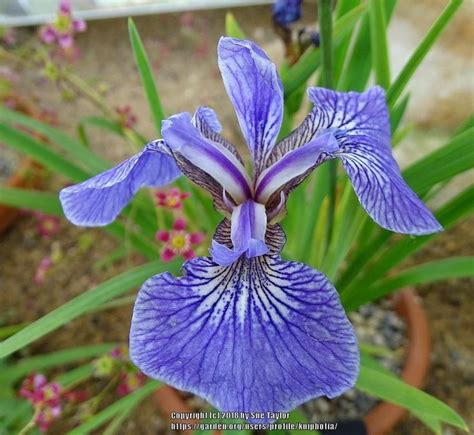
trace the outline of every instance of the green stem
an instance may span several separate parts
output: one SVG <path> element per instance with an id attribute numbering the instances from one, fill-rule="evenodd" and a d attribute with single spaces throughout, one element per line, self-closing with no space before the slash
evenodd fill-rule
<path id="1" fill-rule="evenodd" d="M 369 0 L 369 7 L 370 35 L 371 47 L 372 65 L 375 73 L 376 83 L 386 89 L 388 89 L 390 85 L 390 73 L 388 49 L 386 30 L 387 28 L 385 16 L 385 8 L 383 0 Z"/>
<path id="2" fill-rule="evenodd" d="M 61 75 L 61 79 L 66 81 L 75 88 L 81 93 L 86 96 L 105 114 L 114 120 L 116 118 L 116 114 L 111 110 L 107 104 L 97 92 L 83 80 L 79 77 L 73 74 L 67 72 Z"/>
<path id="3" fill-rule="evenodd" d="M 324 87 L 329 88 L 333 88 L 333 67 L 332 32 L 332 17 L 331 0 L 318 0 L 319 23 L 320 29 L 322 69 L 322 82 Z M 334 159 L 327 163 L 329 164 L 328 178 L 329 196 L 327 225 L 326 230 L 327 234 L 326 243 L 326 249 L 330 246 L 333 231 L 335 210 L 336 194 L 337 163 Z"/>
<path id="4" fill-rule="evenodd" d="M 28 422 L 18 433 L 18 435 L 25 435 L 36 426 L 36 419 L 38 416 L 40 411 L 40 407 L 38 405 L 35 409 L 34 413 L 32 417 Z"/>
<path id="5" fill-rule="evenodd" d="M 417 69 L 419 65 L 428 53 L 429 53 L 432 46 L 436 41 L 461 5 L 463 4 L 463 0 L 451 0 L 444 9 L 416 49 L 388 90 L 386 97 L 389 107 L 392 108 L 403 91 L 405 87 Z"/>

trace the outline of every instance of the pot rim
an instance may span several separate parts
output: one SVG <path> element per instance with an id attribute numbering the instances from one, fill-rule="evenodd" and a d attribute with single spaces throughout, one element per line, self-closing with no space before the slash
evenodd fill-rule
<path id="1" fill-rule="evenodd" d="M 429 366 L 431 347 L 431 337 L 429 325 L 426 313 L 422 305 L 421 299 L 413 288 L 407 288 L 394 295 L 392 299 L 394 304 L 395 310 L 405 321 L 407 326 L 407 351 L 404 366 L 401 375 L 401 379 L 406 383 L 417 388 L 423 387 Z M 407 414 L 407 410 L 396 405 L 384 401 L 374 407 L 363 419 L 366 426 L 368 435 L 381 435 L 388 432 Z"/>

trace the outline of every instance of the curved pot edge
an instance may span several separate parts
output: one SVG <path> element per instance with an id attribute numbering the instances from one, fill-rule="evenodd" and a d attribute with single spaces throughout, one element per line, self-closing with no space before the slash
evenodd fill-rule
<path id="1" fill-rule="evenodd" d="M 423 386 L 428 369 L 431 349 L 431 342 L 430 331 L 426 313 L 419 297 L 413 289 L 408 288 L 394 295 L 393 299 L 397 313 L 404 319 L 407 325 L 408 344 L 408 348 L 404 366 L 401 376 L 402 380 L 410 385 L 418 388 Z M 380 435 L 388 433 L 405 415 L 407 411 L 405 409 L 387 402 L 382 402 L 369 412 L 364 418 L 368 435 Z"/>

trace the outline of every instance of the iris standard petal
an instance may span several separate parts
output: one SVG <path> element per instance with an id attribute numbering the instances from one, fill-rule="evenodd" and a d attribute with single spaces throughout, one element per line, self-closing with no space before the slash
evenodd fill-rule
<path id="1" fill-rule="evenodd" d="M 433 215 L 402 178 L 399 167 L 393 157 L 390 142 L 390 122 L 383 89 L 377 86 L 363 93 L 348 92 L 342 93 L 320 88 L 310 88 L 308 92 L 310 99 L 316 105 L 324 124 L 336 131 L 340 149 L 334 156 L 341 159 L 361 204 L 374 221 L 383 227 L 396 232 L 417 235 L 429 234 L 443 229 Z"/>
<path id="2" fill-rule="evenodd" d="M 276 141 L 281 126 L 283 115 L 283 89 L 275 66 L 260 48 L 251 41 L 241 40 L 228 37 L 224 37 L 219 40 L 218 51 L 218 63 L 223 79 L 225 87 L 235 109 L 239 123 L 252 155 L 256 174 L 260 172 Z"/>
<path id="3" fill-rule="evenodd" d="M 224 138 L 220 134 L 222 127 L 214 110 L 207 107 L 199 107 L 194 114 L 192 122 L 202 135 L 213 142 L 222 146 L 232 153 L 236 157 L 239 162 L 243 164 L 241 157 L 234 146 Z"/>
<path id="4" fill-rule="evenodd" d="M 115 167 L 93 177 L 85 182 L 62 189 L 59 196 L 65 215 L 73 224 L 81 226 L 104 226 L 114 221 L 123 208 L 128 204 L 136 192 L 142 187 L 160 187 L 170 183 L 181 175 L 173 157 L 167 151 L 162 141 L 155 141 L 145 146 L 144 150 L 121 163 Z"/>
<path id="5" fill-rule="evenodd" d="M 267 219 L 265 206 L 248 199 L 246 202 L 234 208 L 232 213 L 231 222 L 231 232 L 232 250 L 225 245 L 220 245 L 217 241 L 213 240 L 211 253 L 214 261 L 221 266 L 229 265 L 243 254 L 250 258 L 260 256 L 269 252 L 269 248 L 265 245 L 265 236 L 267 225 Z"/>
<path id="6" fill-rule="evenodd" d="M 317 136 L 304 146 L 293 150 L 284 155 L 281 159 L 263 171 L 260 175 L 256 183 L 255 196 L 256 200 L 261 202 L 266 203 L 272 195 L 279 192 L 287 186 L 296 187 L 295 183 L 291 182 L 297 178 L 299 185 L 309 173 L 331 153 L 337 151 L 338 147 L 337 140 L 331 132 L 327 132 Z"/>
<path id="7" fill-rule="evenodd" d="M 133 314 L 130 337 L 130 355 L 133 362 L 147 375 L 181 389 L 202 396 L 221 411 L 252 412 L 285 412 L 314 397 L 325 395 L 332 398 L 339 395 L 353 386 L 358 376 L 359 356 L 356 337 L 341 305 L 336 291 L 323 274 L 301 263 L 283 261 L 277 256 L 265 256 L 252 259 L 243 258 L 229 267 L 220 267 L 207 258 L 198 258 L 186 263 L 184 277 L 178 278 L 166 273 L 150 278 L 140 290 Z M 265 415 L 252 420 L 271 421 L 273 417 Z"/>
<path id="8" fill-rule="evenodd" d="M 210 141 L 200 134 L 199 130 L 193 125 L 191 117 L 188 113 L 182 113 L 172 116 L 163 122 L 162 131 L 162 135 L 165 140 L 167 145 L 177 158 L 178 164 L 180 163 L 178 156 L 185 158 L 189 173 L 185 172 L 185 176 L 192 175 L 193 168 L 200 170 L 209 175 L 219 183 L 225 191 L 229 193 L 235 201 L 242 202 L 251 196 L 250 181 L 245 169 L 238 159 L 228 150 L 224 147 L 216 143 Z M 199 178 L 198 174 L 195 178 Z"/>

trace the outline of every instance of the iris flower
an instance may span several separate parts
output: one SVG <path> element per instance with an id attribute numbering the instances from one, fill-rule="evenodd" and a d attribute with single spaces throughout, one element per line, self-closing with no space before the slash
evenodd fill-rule
<path id="1" fill-rule="evenodd" d="M 141 288 L 134 309 L 130 335 L 130 355 L 135 364 L 148 376 L 203 397 L 220 410 L 243 412 L 285 412 L 314 397 L 324 395 L 332 398 L 351 388 L 358 377 L 359 357 L 357 340 L 334 288 L 324 274 L 304 264 L 281 259 L 280 253 L 285 242 L 285 235 L 277 222 L 284 214 L 288 194 L 318 166 L 329 159 L 340 158 L 364 210 L 382 227 L 396 232 L 419 235 L 440 231 L 440 225 L 402 178 L 391 152 L 389 119 L 383 89 L 375 87 L 363 93 L 343 93 L 321 88 L 308 88 L 308 96 L 315 106 L 300 126 L 280 142 L 276 143 L 283 116 L 283 89 L 275 66 L 257 45 L 249 41 L 223 37 L 218 44 L 218 61 L 223 80 L 251 155 L 252 170 L 250 175 L 235 148 L 220 135 L 221 126 L 213 110 L 201 107 L 193 114 L 179 113 L 163 121 L 162 139 L 151 142 L 139 153 L 115 167 L 80 184 L 63 189 L 60 195 L 65 214 L 72 223 L 83 226 L 101 226 L 113 221 L 139 188 L 164 186 L 183 174 L 211 194 L 216 208 L 225 216 L 215 232 L 209 257 L 192 259 L 184 264 L 184 275 L 178 278 L 166 272 L 152 277 Z"/>
<path id="2" fill-rule="evenodd" d="M 276 0 L 273 6 L 272 10 L 272 14 L 275 22 L 284 27 L 285 27 L 299 20 L 301 17 L 302 0 Z"/>

